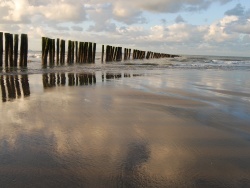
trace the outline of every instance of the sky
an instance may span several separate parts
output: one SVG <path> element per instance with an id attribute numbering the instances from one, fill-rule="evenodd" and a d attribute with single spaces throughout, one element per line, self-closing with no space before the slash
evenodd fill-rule
<path id="1" fill-rule="evenodd" d="M 104 0 L 0 0 L 0 31 L 16 34 L 27 33 L 29 36 L 29 49 L 34 50 L 41 50 L 41 37 L 60 38 L 66 40 L 72 40 L 97 43 L 97 51 L 100 51 L 102 44 L 142 50 L 174 54 L 203 55 L 244 56 L 250 57 L 250 0 Z"/>

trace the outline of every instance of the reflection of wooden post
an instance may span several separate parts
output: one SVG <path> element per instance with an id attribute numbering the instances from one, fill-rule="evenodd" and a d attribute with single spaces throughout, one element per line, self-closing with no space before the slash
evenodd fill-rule
<path id="1" fill-rule="evenodd" d="M 6 90 L 3 77 L 1 74 L 0 79 L 0 80 L 2 95 L 2 101 L 5 102 L 6 102 L 6 97 L 7 99 L 6 94 Z"/>
<path id="2" fill-rule="evenodd" d="M 15 34 L 14 37 L 14 67 L 17 67 L 18 55 L 18 50 L 19 38 L 18 34 Z"/>
<path id="3" fill-rule="evenodd" d="M 104 45 L 102 45 L 102 53 L 101 62 L 103 62 L 104 56 Z"/>
<path id="4" fill-rule="evenodd" d="M 2 67 L 3 63 L 3 32 L 0 32 L 0 67 Z"/>
<path id="5" fill-rule="evenodd" d="M 17 75 L 14 76 L 16 90 L 17 92 L 17 97 L 20 98 L 21 96 L 21 92 L 20 87 L 19 80 Z"/>
<path id="6" fill-rule="evenodd" d="M 24 97 L 29 96 L 30 96 L 30 89 L 29 84 L 28 75 L 22 75 L 21 80 L 22 86 Z"/>

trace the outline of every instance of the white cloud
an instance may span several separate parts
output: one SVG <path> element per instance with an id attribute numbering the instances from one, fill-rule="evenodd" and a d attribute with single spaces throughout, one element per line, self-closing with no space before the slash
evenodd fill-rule
<path id="1" fill-rule="evenodd" d="M 0 0 L 0 30 L 15 33 L 28 33 L 32 40 L 38 41 L 39 37 L 44 36 L 85 41 L 94 41 L 98 43 L 120 45 L 126 47 L 135 47 L 143 49 L 156 50 L 171 50 L 170 53 L 198 53 L 207 50 L 211 52 L 213 48 L 215 52 L 219 47 L 227 45 L 229 50 L 235 51 L 237 44 L 239 50 L 242 45 L 249 44 L 250 24 L 250 10 L 248 10 L 241 4 L 237 4 L 227 11 L 226 10 L 223 18 L 219 18 L 211 24 L 205 23 L 198 25 L 191 24 L 190 19 L 186 15 L 191 11 L 199 16 L 214 3 L 223 4 L 234 1 L 232 0 L 138 0 L 134 1 L 130 0 L 73 0 L 34 0 Z M 159 14 L 158 19 L 154 18 Z M 40 49 L 40 41 L 38 45 Z"/>

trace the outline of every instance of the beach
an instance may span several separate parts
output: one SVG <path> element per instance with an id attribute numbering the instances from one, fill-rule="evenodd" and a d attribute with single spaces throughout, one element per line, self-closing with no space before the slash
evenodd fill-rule
<path id="1" fill-rule="evenodd" d="M 250 73 L 250 60 L 233 58 L 229 59 L 208 57 L 203 58 L 188 57 L 188 60 L 183 58 L 137 61 L 118 62 L 103 64 L 77 65 L 41 68 L 39 61 L 32 61 L 28 66 L 28 70 L 17 70 L 13 72 L 4 71 L 0 73 L 1 80 L 0 151 L 0 185 L 4 187 L 250 187 L 250 181 Z M 37 56 L 33 55 L 31 59 Z"/>

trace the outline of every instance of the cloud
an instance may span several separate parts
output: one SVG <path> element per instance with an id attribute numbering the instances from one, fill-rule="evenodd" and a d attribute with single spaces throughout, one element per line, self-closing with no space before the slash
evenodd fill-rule
<path id="1" fill-rule="evenodd" d="M 79 26 L 72 26 L 71 29 L 75 31 L 83 31 L 83 28 Z"/>
<path id="2" fill-rule="evenodd" d="M 176 24 L 177 23 L 186 22 L 181 15 L 178 15 L 175 19 Z"/>
<path id="3" fill-rule="evenodd" d="M 225 16 L 226 15 L 232 16 L 230 15 L 240 16 L 244 14 L 245 9 L 241 4 L 237 4 L 234 8 L 229 10 L 225 12 Z"/>

